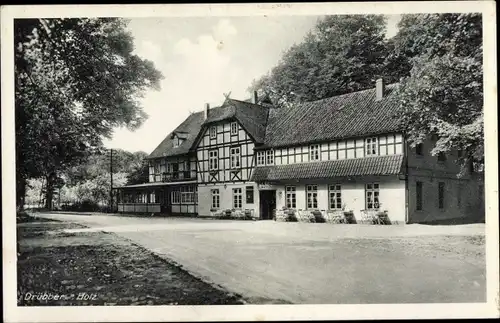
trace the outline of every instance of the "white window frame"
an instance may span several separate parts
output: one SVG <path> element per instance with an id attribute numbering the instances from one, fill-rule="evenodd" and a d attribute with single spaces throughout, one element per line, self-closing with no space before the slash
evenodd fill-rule
<path id="1" fill-rule="evenodd" d="M 365 138 L 365 156 L 377 156 L 378 154 L 378 138 L 376 137 Z"/>
<path id="2" fill-rule="evenodd" d="M 220 207 L 220 193 L 219 189 L 212 189 L 211 192 L 212 201 L 211 206 L 214 209 L 219 209 Z"/>
<path id="3" fill-rule="evenodd" d="M 180 146 L 181 141 L 179 137 L 175 136 L 173 140 L 173 147 L 176 148 Z"/>
<path id="4" fill-rule="evenodd" d="M 216 126 L 211 126 L 209 129 L 209 135 L 210 139 L 215 139 L 217 136 L 217 131 Z"/>
<path id="5" fill-rule="evenodd" d="M 379 210 L 380 208 L 380 184 L 378 183 L 367 183 L 365 186 L 365 206 L 367 210 Z"/>
<path id="6" fill-rule="evenodd" d="M 230 134 L 233 135 L 237 135 L 238 133 L 238 123 L 236 122 L 231 122 L 230 125 Z"/>
<path id="7" fill-rule="evenodd" d="M 296 207 L 296 186 L 287 186 L 285 187 L 286 207 L 288 208 L 295 209 Z"/>
<path id="8" fill-rule="evenodd" d="M 194 203 L 195 201 L 195 191 L 193 186 L 181 186 L 180 190 L 181 198 L 181 203 L 187 203 L 185 204 Z"/>
<path id="9" fill-rule="evenodd" d="M 179 191 L 176 190 L 171 192 L 171 203 L 174 204 L 180 204 L 181 198 L 180 191 Z"/>
<path id="10" fill-rule="evenodd" d="M 237 169 L 241 167 L 241 147 L 239 146 L 234 146 L 230 147 L 230 165 L 231 169 Z"/>
<path id="11" fill-rule="evenodd" d="M 274 165 L 274 150 L 267 150 L 266 153 L 266 165 Z"/>
<path id="12" fill-rule="evenodd" d="M 266 151 L 257 151 L 257 165 L 260 166 L 264 166 L 266 163 Z"/>
<path id="13" fill-rule="evenodd" d="M 210 171 L 217 170 L 219 169 L 218 164 L 219 164 L 218 153 L 218 149 L 214 149 L 216 150 L 209 150 L 209 169 Z"/>
<path id="14" fill-rule="evenodd" d="M 334 185 L 329 185 L 329 190 L 328 194 L 329 198 L 329 209 L 332 210 L 341 210 L 342 208 L 342 189 L 340 184 L 332 184 Z"/>
<path id="15" fill-rule="evenodd" d="M 320 160 L 320 145 L 318 144 L 314 144 L 316 145 L 310 145 L 309 150 L 309 160 L 312 161 L 316 161 Z"/>
<path id="16" fill-rule="evenodd" d="M 242 200 L 243 195 L 242 192 L 242 188 L 234 188 L 232 189 L 233 197 L 233 208 L 236 209 L 242 209 L 243 205 Z"/>
<path id="17" fill-rule="evenodd" d="M 317 209 L 318 207 L 318 188 L 316 184 L 310 184 L 306 185 L 306 208 L 309 209 Z"/>

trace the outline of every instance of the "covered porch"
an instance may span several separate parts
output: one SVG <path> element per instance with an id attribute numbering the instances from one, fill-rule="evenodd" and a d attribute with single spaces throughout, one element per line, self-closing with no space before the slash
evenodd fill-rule
<path id="1" fill-rule="evenodd" d="M 131 185 L 115 188 L 116 192 L 116 207 L 118 213 L 147 214 L 162 215 L 173 215 L 178 214 L 193 215 L 197 215 L 196 181 L 186 181 L 182 182 L 159 182 Z"/>

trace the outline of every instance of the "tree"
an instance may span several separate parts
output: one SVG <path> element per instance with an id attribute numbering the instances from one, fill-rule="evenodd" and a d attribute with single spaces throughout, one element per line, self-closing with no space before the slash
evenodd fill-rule
<path id="1" fill-rule="evenodd" d="M 148 174 L 149 176 L 148 167 L 148 161 L 144 159 L 143 160 L 140 164 L 138 164 L 134 165 L 127 177 L 127 180 L 126 184 L 129 185 L 146 183 L 148 180 Z"/>
<path id="2" fill-rule="evenodd" d="M 318 21 L 314 29 L 306 36 L 302 42 L 293 46 L 285 52 L 281 61 L 266 75 L 252 83 L 249 90 L 260 90 L 266 93 L 277 103 L 284 106 L 298 102 L 316 100 L 341 94 L 373 87 L 375 80 L 384 74 L 385 60 L 387 53 L 387 48 L 385 40 L 385 18 L 381 15 L 341 15 L 337 16 L 328 16 Z"/>
<path id="3" fill-rule="evenodd" d="M 399 91 L 403 115 L 403 121 L 407 131 L 409 141 L 413 146 L 421 142 L 427 137 L 434 135 L 438 138 L 431 154 L 448 153 L 457 149 L 463 153 L 459 161 L 464 172 L 472 163 L 482 165 L 484 161 L 483 104 L 482 32 L 481 25 L 481 16 L 477 14 L 432 14 L 430 15 L 412 15 L 402 19 L 399 31 L 395 38 L 395 46 L 399 52 L 410 57 L 413 66 L 407 78 L 402 81 Z"/>
<path id="4" fill-rule="evenodd" d="M 76 164 L 102 148 L 102 137 L 110 137 L 114 127 L 126 126 L 131 129 L 137 128 L 147 117 L 138 101 L 147 88 L 158 89 L 162 74 L 154 68 L 152 62 L 140 58 L 133 53 L 133 39 L 125 29 L 126 21 L 116 18 L 79 19 L 23 19 L 15 21 L 15 67 L 16 87 L 15 91 L 16 119 L 17 200 L 22 207 L 27 178 L 45 177 L 47 182 L 47 207 L 51 209 L 51 204 L 55 181 L 65 169 Z"/>

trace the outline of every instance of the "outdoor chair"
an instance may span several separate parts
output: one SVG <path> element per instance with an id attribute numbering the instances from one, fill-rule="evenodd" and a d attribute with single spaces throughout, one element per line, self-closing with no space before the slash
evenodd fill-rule
<path id="1" fill-rule="evenodd" d="M 312 213 L 308 210 L 303 210 L 299 209 L 297 213 L 297 217 L 298 221 L 303 222 L 308 222 L 311 214 Z"/>
<path id="2" fill-rule="evenodd" d="M 380 224 L 380 220 L 376 214 L 377 211 L 373 210 L 361 210 L 361 219 L 363 223 L 374 224 Z"/>
<path id="3" fill-rule="evenodd" d="M 329 210 L 327 211 L 328 217 L 331 223 L 340 224 L 345 224 L 348 222 L 343 212 L 344 211 L 334 210 Z"/>

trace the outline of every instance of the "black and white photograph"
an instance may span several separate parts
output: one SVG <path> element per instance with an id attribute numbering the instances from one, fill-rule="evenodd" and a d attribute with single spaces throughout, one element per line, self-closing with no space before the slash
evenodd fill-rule
<path id="1" fill-rule="evenodd" d="M 4 274 L 4 318 L 5 322 L 50 321 L 175 321 L 496 317 L 500 315 L 498 260 L 498 172 L 495 3 L 490 1 L 429 1 L 425 5 L 419 2 L 232 4 L 8 6 L 2 6 L 2 194 Z"/>

